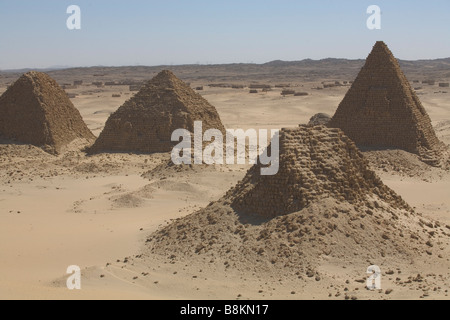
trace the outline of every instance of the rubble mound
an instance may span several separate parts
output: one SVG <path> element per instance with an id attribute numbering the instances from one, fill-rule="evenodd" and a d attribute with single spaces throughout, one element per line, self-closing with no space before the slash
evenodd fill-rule
<path id="1" fill-rule="evenodd" d="M 327 125 L 331 119 L 331 118 L 332 117 L 327 114 L 322 113 L 318 113 L 311 118 L 308 124 L 308 126 L 312 126 Z"/>
<path id="2" fill-rule="evenodd" d="M 281 133 L 280 171 L 277 176 L 259 176 L 260 165 L 255 165 L 243 180 L 222 198 L 199 211 L 180 219 L 152 234 L 147 240 L 144 255 L 152 261 L 152 255 L 166 258 L 171 263 L 191 263 L 198 262 L 219 272 L 232 270 L 291 278 L 294 274 L 303 279 L 313 278 L 320 282 L 320 264 L 323 260 L 336 259 L 345 265 L 356 264 L 364 266 L 381 261 L 396 266 L 407 266 L 412 259 L 440 254 L 436 244 L 449 236 L 443 226 L 425 219 L 413 212 L 401 198 L 383 184 L 372 171 L 367 168 L 367 163 L 351 141 L 339 130 L 320 127 L 295 129 L 284 129 Z"/>

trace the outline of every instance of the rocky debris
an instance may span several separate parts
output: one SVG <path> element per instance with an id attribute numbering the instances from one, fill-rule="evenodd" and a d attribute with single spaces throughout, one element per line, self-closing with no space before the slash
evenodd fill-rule
<path id="1" fill-rule="evenodd" d="M 329 114 L 322 113 L 318 113 L 311 118 L 308 124 L 308 126 L 314 126 L 327 125 L 331 119 L 331 116 L 327 115 Z"/>
<path id="2" fill-rule="evenodd" d="M 286 90 L 282 90 L 281 95 L 285 96 L 290 95 L 295 95 L 296 91 L 295 90 L 285 89 Z"/>

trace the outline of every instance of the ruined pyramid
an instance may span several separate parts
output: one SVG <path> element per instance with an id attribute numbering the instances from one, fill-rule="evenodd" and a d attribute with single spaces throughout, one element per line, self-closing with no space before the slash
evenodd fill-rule
<path id="1" fill-rule="evenodd" d="M 274 176 L 266 176 L 260 175 L 261 164 L 258 164 L 251 168 L 247 175 L 228 195 L 232 199 L 231 204 L 236 210 L 251 214 L 256 214 L 266 217 L 274 217 L 296 212 L 321 199 L 331 197 L 339 201 L 344 201 L 354 204 L 366 202 L 368 196 L 376 196 L 395 207 L 408 208 L 407 204 L 378 178 L 374 172 L 369 169 L 367 161 L 351 140 L 339 129 L 328 129 L 322 126 L 312 127 L 303 126 L 297 129 L 283 129 L 280 133 L 280 153 L 278 174 Z"/>
<path id="2" fill-rule="evenodd" d="M 171 142 L 171 136 L 175 129 L 184 129 L 194 132 L 194 121 L 203 121 L 203 131 L 210 129 L 217 129 L 225 134 L 225 129 L 215 108 L 200 95 L 179 79 L 170 71 L 163 71 L 143 86 L 139 92 L 113 113 L 107 121 L 104 129 L 89 153 L 108 152 L 127 152 L 150 153 L 170 152 L 178 142 Z"/>
<path id="3" fill-rule="evenodd" d="M 280 134 L 280 166 L 278 174 L 271 176 L 261 176 L 261 164 L 254 165 L 248 172 L 244 179 L 219 200 L 192 214 L 179 219 L 155 232 L 147 239 L 145 255 L 150 263 L 160 257 L 173 264 L 198 263 L 203 267 L 210 266 L 216 272 L 224 272 L 232 270 L 268 277 L 293 279 L 294 274 L 303 279 L 314 277 L 320 282 L 320 263 L 332 259 L 349 266 L 354 266 L 365 271 L 369 262 L 374 261 L 399 266 L 409 265 L 412 258 L 439 254 L 430 246 L 442 235 L 449 239 L 442 228 L 430 238 L 434 225 L 419 216 L 393 191 L 386 186 L 368 167 L 367 162 L 351 140 L 338 129 L 305 126 L 297 129 L 283 129 Z"/>
<path id="4" fill-rule="evenodd" d="M 29 72 L 20 77 L 0 98 L 0 136 L 20 142 L 34 145 L 42 148 L 49 153 L 56 154 L 60 152 L 62 148 L 77 138 L 92 140 L 96 138 L 87 127 L 78 111 L 62 88 L 48 74 L 37 72 Z"/>
<path id="5" fill-rule="evenodd" d="M 417 154 L 425 159 L 433 156 L 429 154 L 443 147 L 435 133 L 429 116 L 400 68 L 399 64 L 385 43 L 380 41 L 376 43 L 365 64 L 328 125 L 330 127 L 339 128 L 359 146 L 402 149 L 409 152 Z"/>

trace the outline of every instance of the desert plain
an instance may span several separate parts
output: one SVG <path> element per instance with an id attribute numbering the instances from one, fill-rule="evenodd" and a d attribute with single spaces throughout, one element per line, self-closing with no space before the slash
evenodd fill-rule
<path id="1" fill-rule="evenodd" d="M 313 274 L 290 265 L 286 272 L 272 272 L 270 268 L 258 270 L 243 262 L 237 269 L 219 255 L 213 260 L 187 259 L 150 253 L 146 245 L 149 237 L 166 226 L 203 208 L 217 200 L 244 178 L 251 165 L 218 165 L 177 171 L 165 166 L 170 157 L 169 153 L 152 154 L 108 153 L 88 155 L 83 151 L 84 141 L 75 141 L 59 155 L 51 155 L 36 147 L 2 140 L 0 149 L 0 299 L 311 299 L 447 299 L 450 286 L 450 249 L 448 237 L 436 237 L 432 255 L 424 251 L 417 252 L 417 258 L 404 261 L 401 256 L 388 256 L 375 262 L 362 257 L 360 263 L 352 263 L 342 254 L 333 256 L 330 252 L 318 255 Z M 61 85 L 82 79 L 83 84 L 65 89 L 90 130 L 98 137 L 110 115 L 135 94 L 127 85 L 105 85 L 98 87 L 91 82 L 135 80 L 140 81 L 149 80 L 163 69 L 170 69 L 193 88 L 204 87 L 197 91 L 216 108 L 226 129 L 271 129 L 294 128 L 307 123 L 314 114 L 323 113 L 333 115 L 365 61 L 325 60 L 296 63 L 273 62 L 265 65 L 194 66 L 95 68 L 57 70 L 47 72 Z M 450 172 L 448 166 L 439 168 L 427 165 L 411 154 L 400 150 L 362 150 L 371 167 L 386 185 L 396 192 L 424 219 L 437 222 L 431 227 L 450 234 Z M 402 62 L 402 68 L 430 117 L 438 138 L 446 144 L 450 145 L 450 89 L 438 87 L 438 82 L 448 82 L 450 78 L 450 60 Z M 366 291 L 367 267 L 373 264 L 380 266 L 382 273 L 382 290 Z M 66 286 L 66 270 L 71 264 L 82 267 L 82 289 L 70 291 Z M 0 76 L 0 94 L 20 76 L 21 72 L 2 72 Z M 267 84 L 273 88 L 268 92 L 248 93 L 251 84 Z M 300 96 L 282 96 L 281 91 L 288 88 L 309 94 Z M 436 84 L 421 83 L 430 79 L 436 80 Z M 356 251 L 357 243 L 349 251 Z"/>

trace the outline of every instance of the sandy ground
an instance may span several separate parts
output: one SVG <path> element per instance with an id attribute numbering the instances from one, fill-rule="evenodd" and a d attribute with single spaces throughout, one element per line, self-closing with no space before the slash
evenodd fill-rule
<path id="1" fill-rule="evenodd" d="M 449 282 L 438 280 L 450 275 L 449 250 L 445 247 L 443 259 L 403 270 L 403 276 L 422 274 L 425 280 L 414 289 L 403 289 L 395 282 L 397 275 L 386 276 L 385 289 L 393 288 L 393 294 L 366 291 L 363 284 L 352 279 L 365 277 L 366 262 L 362 261 L 360 274 L 351 274 L 343 262 L 328 260 L 322 263 L 322 272 L 334 275 L 335 282 L 325 281 L 317 283 L 312 279 L 265 279 L 257 275 L 218 271 L 193 262 L 182 265 L 173 265 L 157 258 L 151 266 L 123 262 L 140 255 L 147 236 L 172 220 L 192 213 L 219 198 L 243 177 L 248 166 L 219 167 L 149 180 L 141 175 L 167 160 L 167 155 L 133 155 L 121 154 L 87 157 L 74 146 L 64 155 L 57 157 L 50 156 L 33 147 L 0 145 L 0 299 L 210 299 L 343 299 L 348 293 L 362 299 L 414 299 L 425 298 L 448 299 Z M 317 112 L 333 114 L 349 87 L 340 87 L 318 91 L 310 89 L 318 83 L 302 83 L 297 90 L 310 92 L 308 97 L 282 97 L 279 90 L 267 93 L 249 94 L 247 89 L 206 88 L 200 93 L 216 107 L 226 127 L 232 129 L 293 127 L 306 122 Z M 384 182 L 398 193 L 419 212 L 444 224 L 450 224 L 450 175 L 447 171 L 431 170 L 426 177 L 378 171 Z M 107 117 L 132 95 L 125 87 L 109 87 L 101 89 L 84 86 L 68 92 L 80 94 L 73 101 L 91 130 L 97 135 L 101 132 Z M 437 86 L 424 88 L 420 97 L 431 117 L 440 138 L 446 143 L 450 144 L 450 93 L 442 93 Z M 70 291 L 65 288 L 66 268 L 70 265 L 78 265 L 83 269 L 82 290 Z M 121 94 L 121 98 L 113 98 L 111 94 Z"/>

